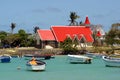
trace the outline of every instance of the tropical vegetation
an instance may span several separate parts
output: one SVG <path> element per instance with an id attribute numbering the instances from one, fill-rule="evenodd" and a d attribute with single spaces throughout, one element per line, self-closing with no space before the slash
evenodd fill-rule
<path id="1" fill-rule="evenodd" d="M 77 15 L 76 12 L 70 12 L 70 21 L 69 19 L 70 23 L 69 25 L 72 26 L 77 26 L 78 24 L 79 23 L 75 20 L 81 17 Z"/>
<path id="2" fill-rule="evenodd" d="M 35 46 L 35 41 L 34 37 L 30 34 L 26 33 L 24 29 L 23 31 L 22 29 L 17 32 L 19 33 L 15 33 L 13 34 L 2 31 L 0 33 L 0 46 L 4 48 L 18 47 L 29 47 L 27 46 L 31 47 L 29 46 Z"/>

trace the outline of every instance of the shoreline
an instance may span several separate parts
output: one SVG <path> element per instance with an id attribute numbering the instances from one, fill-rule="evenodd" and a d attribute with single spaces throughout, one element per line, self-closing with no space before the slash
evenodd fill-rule
<path id="1" fill-rule="evenodd" d="M 55 48 L 51 50 L 52 49 L 40 49 L 32 47 L 22 47 L 18 48 L 6 48 L 0 49 L 0 55 L 4 54 L 15 55 L 21 55 L 28 54 L 32 54 L 37 53 L 35 54 L 39 53 L 37 54 L 42 53 L 45 54 L 43 53 L 49 54 L 54 53 L 54 55 L 61 55 L 62 49 L 58 48 Z M 95 50 L 95 48 L 93 47 L 91 48 L 90 48 L 85 49 L 89 52 L 97 54 L 110 54 L 105 52 L 108 50 L 110 50 L 110 48 L 108 47 L 99 47 L 99 49 Z M 120 54 L 120 50 L 117 51 L 117 50 L 113 53 L 118 54 Z"/>

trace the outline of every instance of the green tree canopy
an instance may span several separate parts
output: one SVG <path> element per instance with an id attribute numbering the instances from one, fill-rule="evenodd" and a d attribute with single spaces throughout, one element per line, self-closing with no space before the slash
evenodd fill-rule
<path id="1" fill-rule="evenodd" d="M 0 31 L 0 39 L 3 40 L 4 40 L 7 35 L 8 34 L 4 31 Z"/>
<path id="2" fill-rule="evenodd" d="M 117 24 L 112 24 L 110 31 L 106 34 L 106 40 L 105 40 L 107 44 L 113 46 L 113 44 L 120 44 L 120 27 L 119 29 L 120 25 L 120 24 L 116 23 Z"/>
<path id="3" fill-rule="evenodd" d="M 26 34 L 25 30 L 21 29 L 18 31 L 18 34 L 20 37 L 21 44 L 19 45 L 23 46 L 27 46 L 27 44 L 28 34 Z"/>
<path id="4" fill-rule="evenodd" d="M 64 51 L 63 54 L 76 54 L 77 50 L 78 51 L 76 47 L 77 41 L 75 39 L 74 42 L 72 41 L 70 37 L 68 37 L 64 40 L 65 41 L 61 43 L 61 49 L 62 47 Z M 76 46 L 73 46 L 74 45 Z"/>
<path id="5" fill-rule="evenodd" d="M 18 46 L 19 42 L 18 44 L 17 41 L 18 43 L 20 38 L 18 34 L 11 34 L 13 35 L 6 36 L 5 41 L 4 39 L 4 44 L 11 45 L 9 46 L 14 47 Z"/>

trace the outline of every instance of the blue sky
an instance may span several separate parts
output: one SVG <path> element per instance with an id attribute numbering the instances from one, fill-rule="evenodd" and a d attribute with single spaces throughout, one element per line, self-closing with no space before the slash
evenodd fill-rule
<path id="1" fill-rule="evenodd" d="M 23 29 L 27 32 L 29 32 L 33 33 L 33 27 L 37 26 L 42 29 L 51 29 L 49 28 L 53 25 L 67 25 L 71 22 L 67 21 L 71 18 L 69 18 L 70 12 L 75 12 L 81 17 L 76 21 L 82 21 L 84 22 L 86 16 L 88 16 L 91 23 L 92 24 L 99 24 L 103 25 L 103 29 L 106 31 L 108 31 L 113 23 L 115 23 L 120 22 L 120 0 L 0 0 L 0 30 L 3 30 L 9 32 L 10 30 L 10 25 L 12 22 L 16 23 L 16 27 L 13 32 L 17 32 L 19 29 Z"/>

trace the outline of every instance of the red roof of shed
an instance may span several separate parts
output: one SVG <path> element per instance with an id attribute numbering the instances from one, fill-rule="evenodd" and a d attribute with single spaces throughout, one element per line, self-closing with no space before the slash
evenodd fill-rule
<path id="1" fill-rule="evenodd" d="M 55 40 L 53 33 L 52 34 L 51 30 L 41 30 L 41 29 L 37 31 L 39 36 L 41 40 Z"/>
<path id="2" fill-rule="evenodd" d="M 52 26 L 51 29 L 52 30 L 55 37 L 58 42 L 61 42 L 65 40 L 67 36 L 70 36 L 71 38 L 75 35 L 77 35 L 80 39 L 80 37 L 82 34 L 85 38 L 87 42 L 93 42 L 93 39 L 91 35 L 92 35 L 91 29 L 89 27 L 81 26 Z"/>

